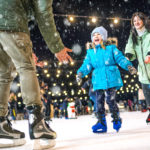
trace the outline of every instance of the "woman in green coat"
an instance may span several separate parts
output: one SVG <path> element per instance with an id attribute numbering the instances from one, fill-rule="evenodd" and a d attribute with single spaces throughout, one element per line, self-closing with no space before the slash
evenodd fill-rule
<path id="1" fill-rule="evenodd" d="M 150 29 L 148 29 L 148 27 L 149 21 L 147 16 L 141 12 L 138 12 L 134 13 L 131 19 L 131 32 L 129 37 L 128 42 L 125 49 L 126 56 L 132 61 L 136 59 L 138 60 L 138 69 L 139 81 L 141 82 L 144 95 L 146 99 L 148 110 L 150 111 Z M 150 112 L 146 120 L 147 123 L 150 122 Z"/>

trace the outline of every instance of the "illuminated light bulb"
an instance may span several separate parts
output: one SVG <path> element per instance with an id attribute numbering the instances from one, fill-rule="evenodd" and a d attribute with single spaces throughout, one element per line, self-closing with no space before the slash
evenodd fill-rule
<path id="1" fill-rule="evenodd" d="M 21 97 L 21 93 L 18 93 L 18 97 Z"/>
<path id="2" fill-rule="evenodd" d="M 67 73 L 66 77 L 69 78 L 69 75 Z"/>
<path id="3" fill-rule="evenodd" d="M 74 65 L 75 63 L 73 61 L 69 64 Z"/>
<path id="4" fill-rule="evenodd" d="M 20 87 L 20 83 L 19 83 L 16 85 Z"/>
<path id="5" fill-rule="evenodd" d="M 88 78 L 88 75 L 86 75 L 85 78 Z"/>
<path id="6" fill-rule="evenodd" d="M 45 68 L 44 73 L 48 73 L 48 69 L 47 71 Z"/>
<path id="7" fill-rule="evenodd" d="M 50 74 L 48 74 L 45 76 L 49 78 L 50 76 Z"/>
<path id="8" fill-rule="evenodd" d="M 119 19 L 117 18 L 115 18 L 114 21 L 115 24 L 118 24 L 119 23 Z"/>
<path id="9" fill-rule="evenodd" d="M 58 74 L 56 75 L 57 79 L 60 75 Z"/>
<path id="10" fill-rule="evenodd" d="M 44 61 L 44 66 L 47 66 L 48 64 L 48 62 Z"/>
<path id="11" fill-rule="evenodd" d="M 73 22 L 74 21 L 74 17 L 72 16 L 70 16 L 69 19 L 69 21 Z"/>
<path id="12" fill-rule="evenodd" d="M 52 92 L 48 92 L 49 96 L 51 93 Z"/>
<path id="13" fill-rule="evenodd" d="M 59 62 L 58 65 L 61 66 L 62 64 L 62 62 Z"/>
<path id="14" fill-rule="evenodd" d="M 57 73 L 60 74 L 62 72 L 59 70 L 57 70 Z"/>
<path id="15" fill-rule="evenodd" d="M 97 22 L 97 18 L 96 17 L 92 17 L 92 22 L 95 23 Z"/>

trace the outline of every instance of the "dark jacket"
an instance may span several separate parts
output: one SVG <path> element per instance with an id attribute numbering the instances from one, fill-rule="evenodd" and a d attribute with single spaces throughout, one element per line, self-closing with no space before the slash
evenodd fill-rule
<path id="1" fill-rule="evenodd" d="M 49 48 L 53 53 L 57 53 L 58 52 L 64 48 L 64 46 L 61 40 L 59 33 L 57 32 L 53 16 L 52 8 L 52 4 L 53 0 L 0 0 L 0 29 L 1 31 L 18 32 L 24 32 L 28 34 L 29 34 L 28 27 L 28 21 L 32 18 L 34 17 L 43 36 L 45 41 L 46 41 L 47 45 Z"/>

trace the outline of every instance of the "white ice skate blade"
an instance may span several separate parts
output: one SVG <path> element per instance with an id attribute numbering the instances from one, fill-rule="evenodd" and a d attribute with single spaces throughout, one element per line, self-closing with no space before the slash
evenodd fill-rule
<path id="1" fill-rule="evenodd" d="M 4 138 L 0 139 L 0 148 L 14 147 L 24 145 L 26 142 L 25 138 L 21 139 L 2 139 Z"/>
<path id="2" fill-rule="evenodd" d="M 32 146 L 33 144 L 33 148 L 31 149 L 36 150 L 41 150 L 51 148 L 55 146 L 56 144 L 55 139 L 34 139 L 36 140 L 31 140 L 33 141 Z"/>

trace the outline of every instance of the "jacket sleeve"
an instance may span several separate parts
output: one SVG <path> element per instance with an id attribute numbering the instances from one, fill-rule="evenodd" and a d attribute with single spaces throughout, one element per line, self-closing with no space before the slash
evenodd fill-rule
<path id="1" fill-rule="evenodd" d="M 38 26 L 43 37 L 48 47 L 52 53 L 56 53 L 60 51 L 64 48 L 64 46 L 61 39 L 59 34 L 56 28 L 56 27 L 53 15 L 52 4 L 53 0 L 33 0 L 33 7 L 35 18 L 38 24 Z"/>
<path id="2" fill-rule="evenodd" d="M 93 68 L 91 62 L 90 58 L 90 54 L 88 52 L 90 50 L 87 50 L 87 52 L 86 56 L 83 62 L 83 63 L 79 69 L 78 68 L 77 74 L 82 73 L 82 79 L 84 77 L 91 72 L 92 68 Z"/>
<path id="3" fill-rule="evenodd" d="M 116 46 L 113 46 L 113 55 L 116 63 L 122 68 L 128 71 L 128 66 L 133 66 L 131 62 L 126 58 L 120 50 L 118 50 Z"/>
<path id="4" fill-rule="evenodd" d="M 133 56 L 128 58 L 132 61 L 136 59 L 136 54 L 134 48 L 133 49 L 132 35 L 130 34 L 128 41 L 125 48 L 125 53 L 127 57 L 128 55 Z"/>

